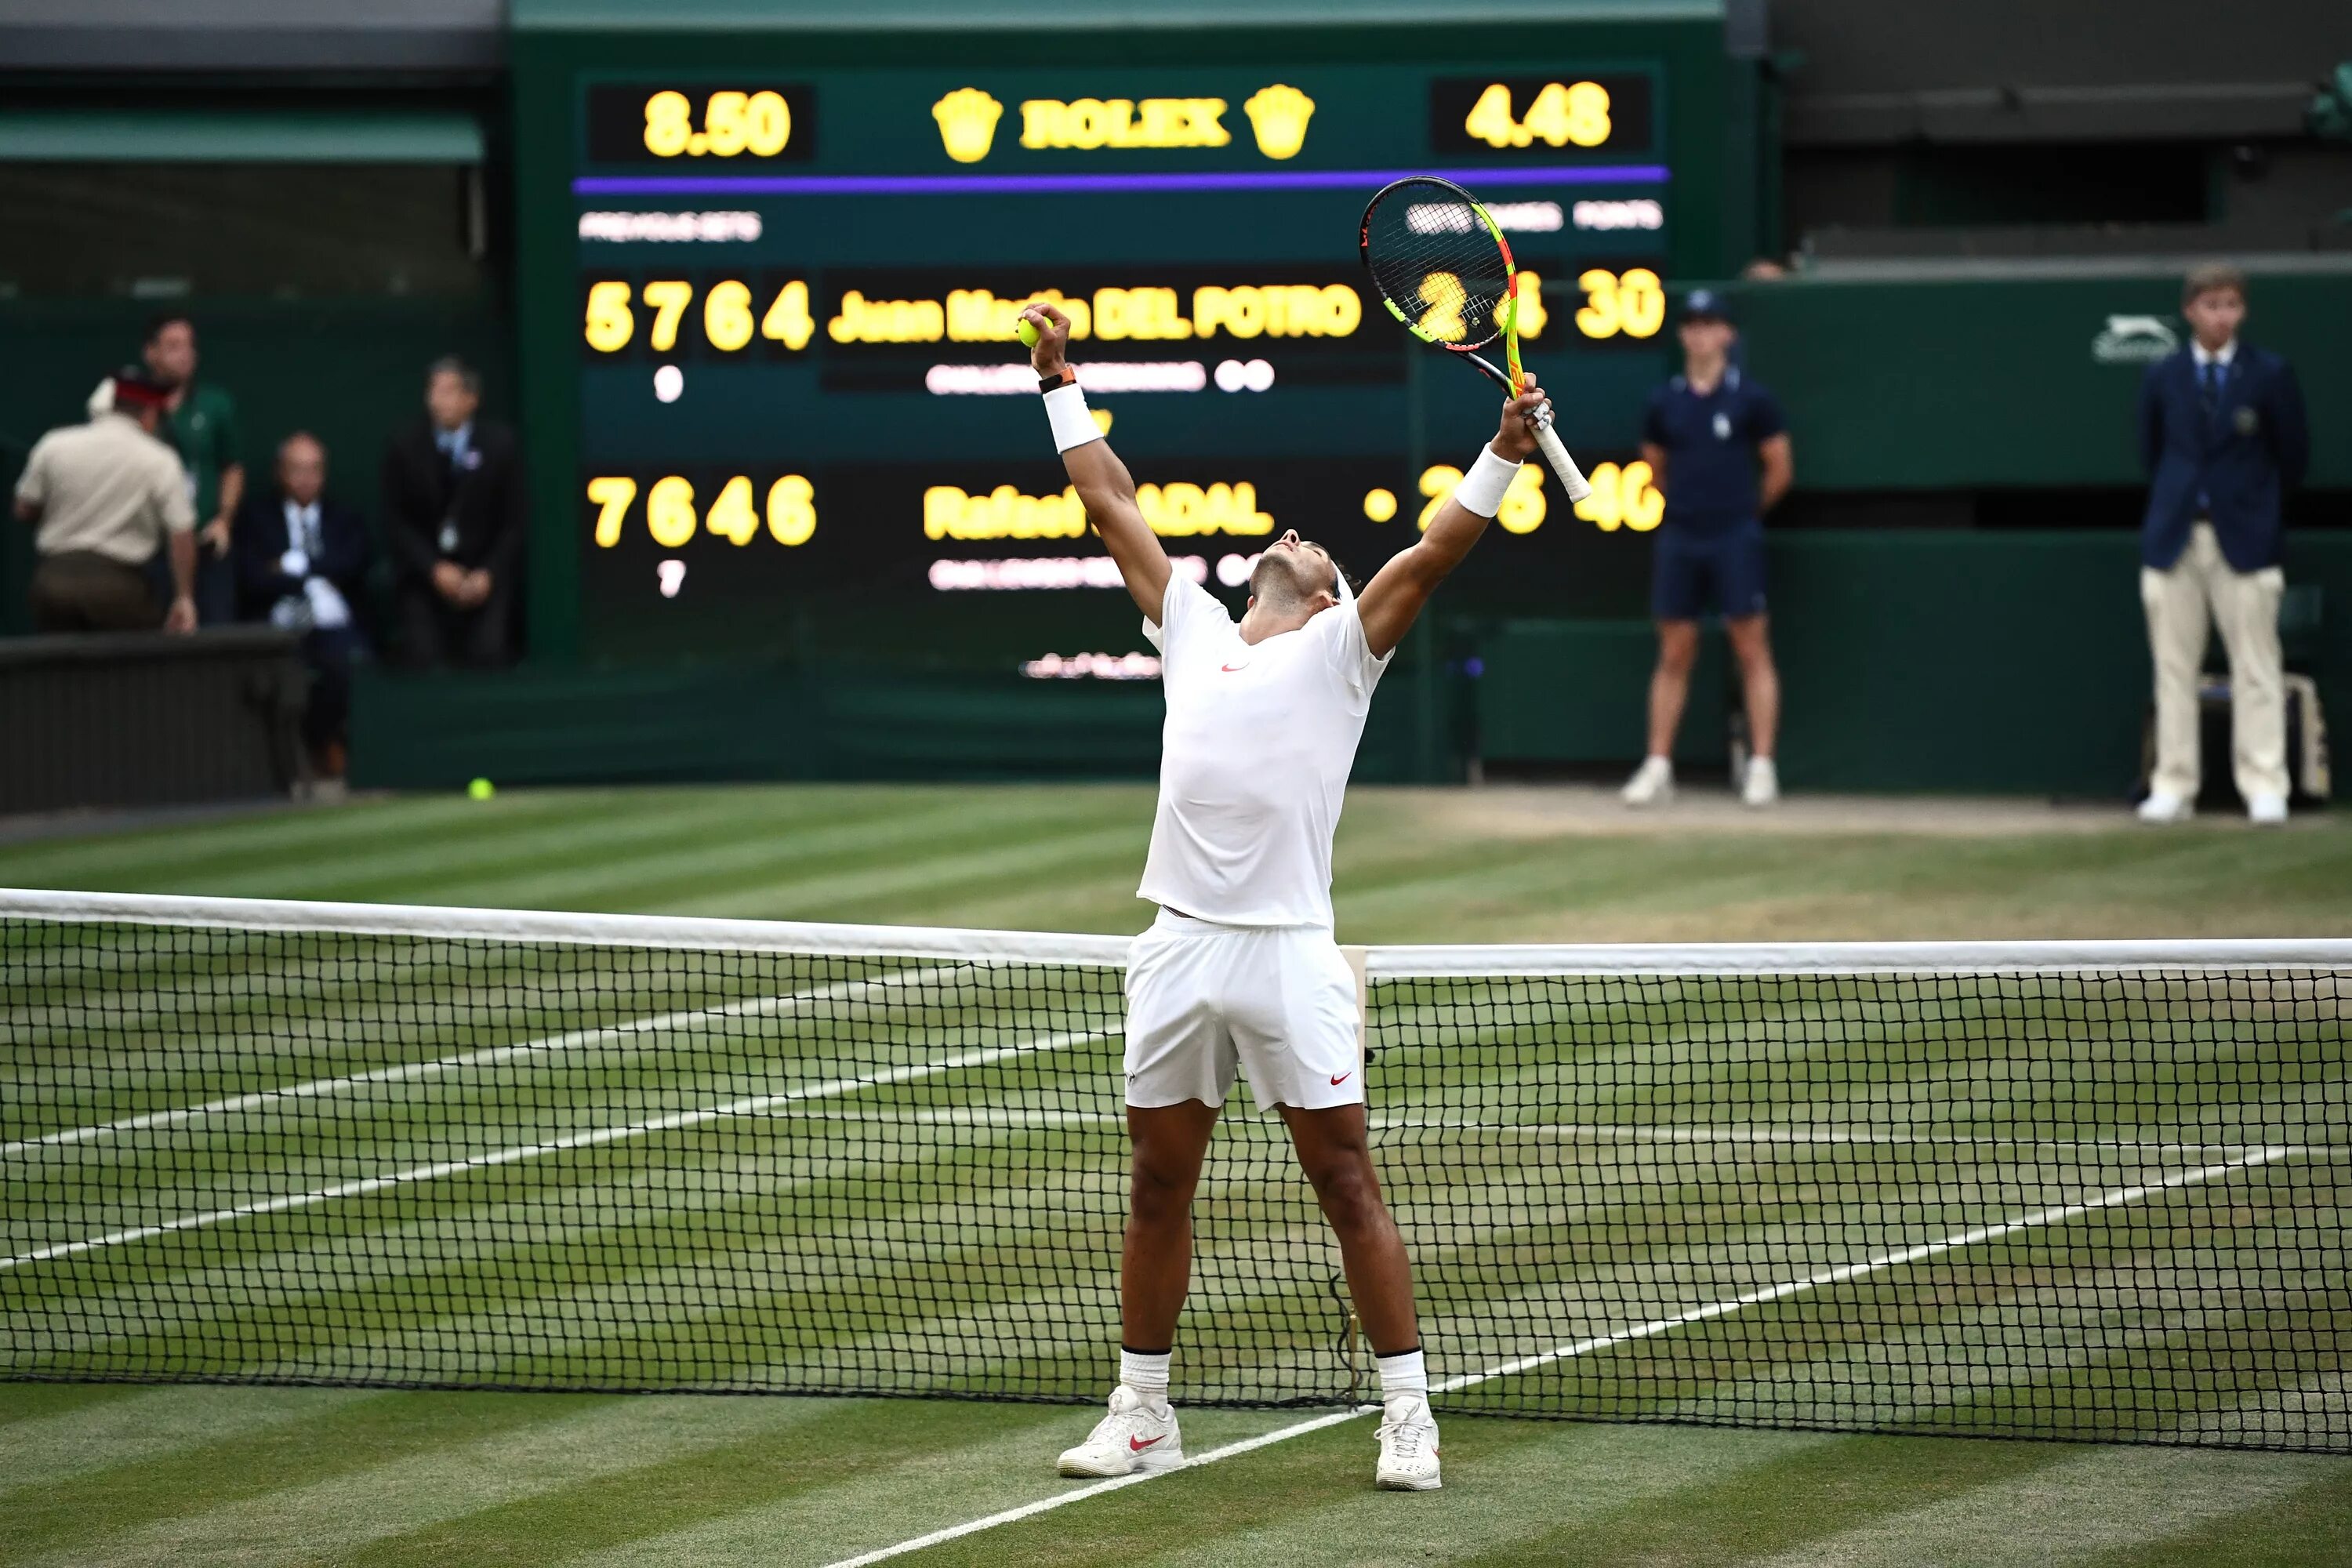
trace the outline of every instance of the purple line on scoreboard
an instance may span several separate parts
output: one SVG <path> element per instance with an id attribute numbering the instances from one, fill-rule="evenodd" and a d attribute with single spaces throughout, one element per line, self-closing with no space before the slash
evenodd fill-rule
<path id="1" fill-rule="evenodd" d="M 576 195 L 936 195 L 1133 192 L 1192 192 L 1371 188 L 1400 179 L 1425 174 L 1485 187 L 1663 184 L 1671 177 L 1664 165 L 1590 165 L 1410 171 L 1273 171 L 1212 173 L 907 176 L 634 175 L 578 177 L 572 184 Z"/>

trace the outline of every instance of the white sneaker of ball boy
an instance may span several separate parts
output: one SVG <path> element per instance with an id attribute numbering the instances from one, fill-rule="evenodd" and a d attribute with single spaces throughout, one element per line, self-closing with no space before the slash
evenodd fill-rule
<path id="1" fill-rule="evenodd" d="M 1167 1356 L 1122 1354 L 1122 1382 L 1110 1394 L 1108 1412 L 1084 1442 L 1062 1453 L 1056 1468 L 1066 1478 L 1112 1478 L 1178 1468 L 1185 1463 L 1177 1415 L 1166 1396 Z M 1412 1364 L 1384 1371 L 1383 1418 L 1375 1433 L 1380 1450 L 1375 1479 L 1381 1489 L 1412 1490 L 1437 1489 L 1442 1486 L 1438 1428 L 1429 1407 L 1420 1352 L 1382 1360 Z"/>

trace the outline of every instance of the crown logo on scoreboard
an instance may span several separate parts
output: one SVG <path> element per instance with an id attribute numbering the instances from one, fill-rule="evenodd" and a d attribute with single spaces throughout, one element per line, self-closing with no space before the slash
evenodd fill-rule
<path id="1" fill-rule="evenodd" d="M 1276 84 L 1261 89 L 1243 104 L 1261 152 L 1270 159 L 1286 160 L 1295 156 L 1302 148 L 1316 103 L 1303 92 L 1286 85 Z"/>
<path id="2" fill-rule="evenodd" d="M 948 93 L 934 105 L 932 113 L 939 125 L 945 151 L 956 162 L 969 163 L 982 161 L 990 152 L 995 129 L 1004 106 L 982 89 L 967 87 Z"/>

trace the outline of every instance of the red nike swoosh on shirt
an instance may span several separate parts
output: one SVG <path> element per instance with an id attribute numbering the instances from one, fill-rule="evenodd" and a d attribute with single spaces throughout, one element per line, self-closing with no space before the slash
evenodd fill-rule
<path id="1" fill-rule="evenodd" d="M 1342 1083 L 1345 1079 L 1352 1075 L 1352 1068 L 1350 1072 L 1332 1077 L 1328 1080 L 1331 1085 L 1337 1086 Z"/>
<path id="2" fill-rule="evenodd" d="M 1164 1436 L 1148 1440 L 1140 1440 L 1130 1436 L 1129 1445 L 1131 1452 L 1141 1452 L 1166 1439 Z"/>
<path id="3" fill-rule="evenodd" d="M 1233 665 L 1229 664 L 1221 666 L 1221 672 L 1235 672 L 1248 668 L 1245 660 L 1243 665 Z"/>

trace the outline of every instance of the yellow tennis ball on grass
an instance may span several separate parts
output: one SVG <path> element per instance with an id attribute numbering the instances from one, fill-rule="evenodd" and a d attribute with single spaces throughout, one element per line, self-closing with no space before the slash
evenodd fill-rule
<path id="1" fill-rule="evenodd" d="M 1039 341 L 1039 332 L 1034 322 L 1024 317 L 1017 320 L 1016 326 L 1016 334 L 1024 347 L 1034 348 Z"/>
<path id="2" fill-rule="evenodd" d="M 495 794 L 495 787 L 492 782 L 485 777 L 477 777 L 471 781 L 467 788 L 467 793 L 470 798 L 477 801 L 484 801 L 491 799 Z"/>

